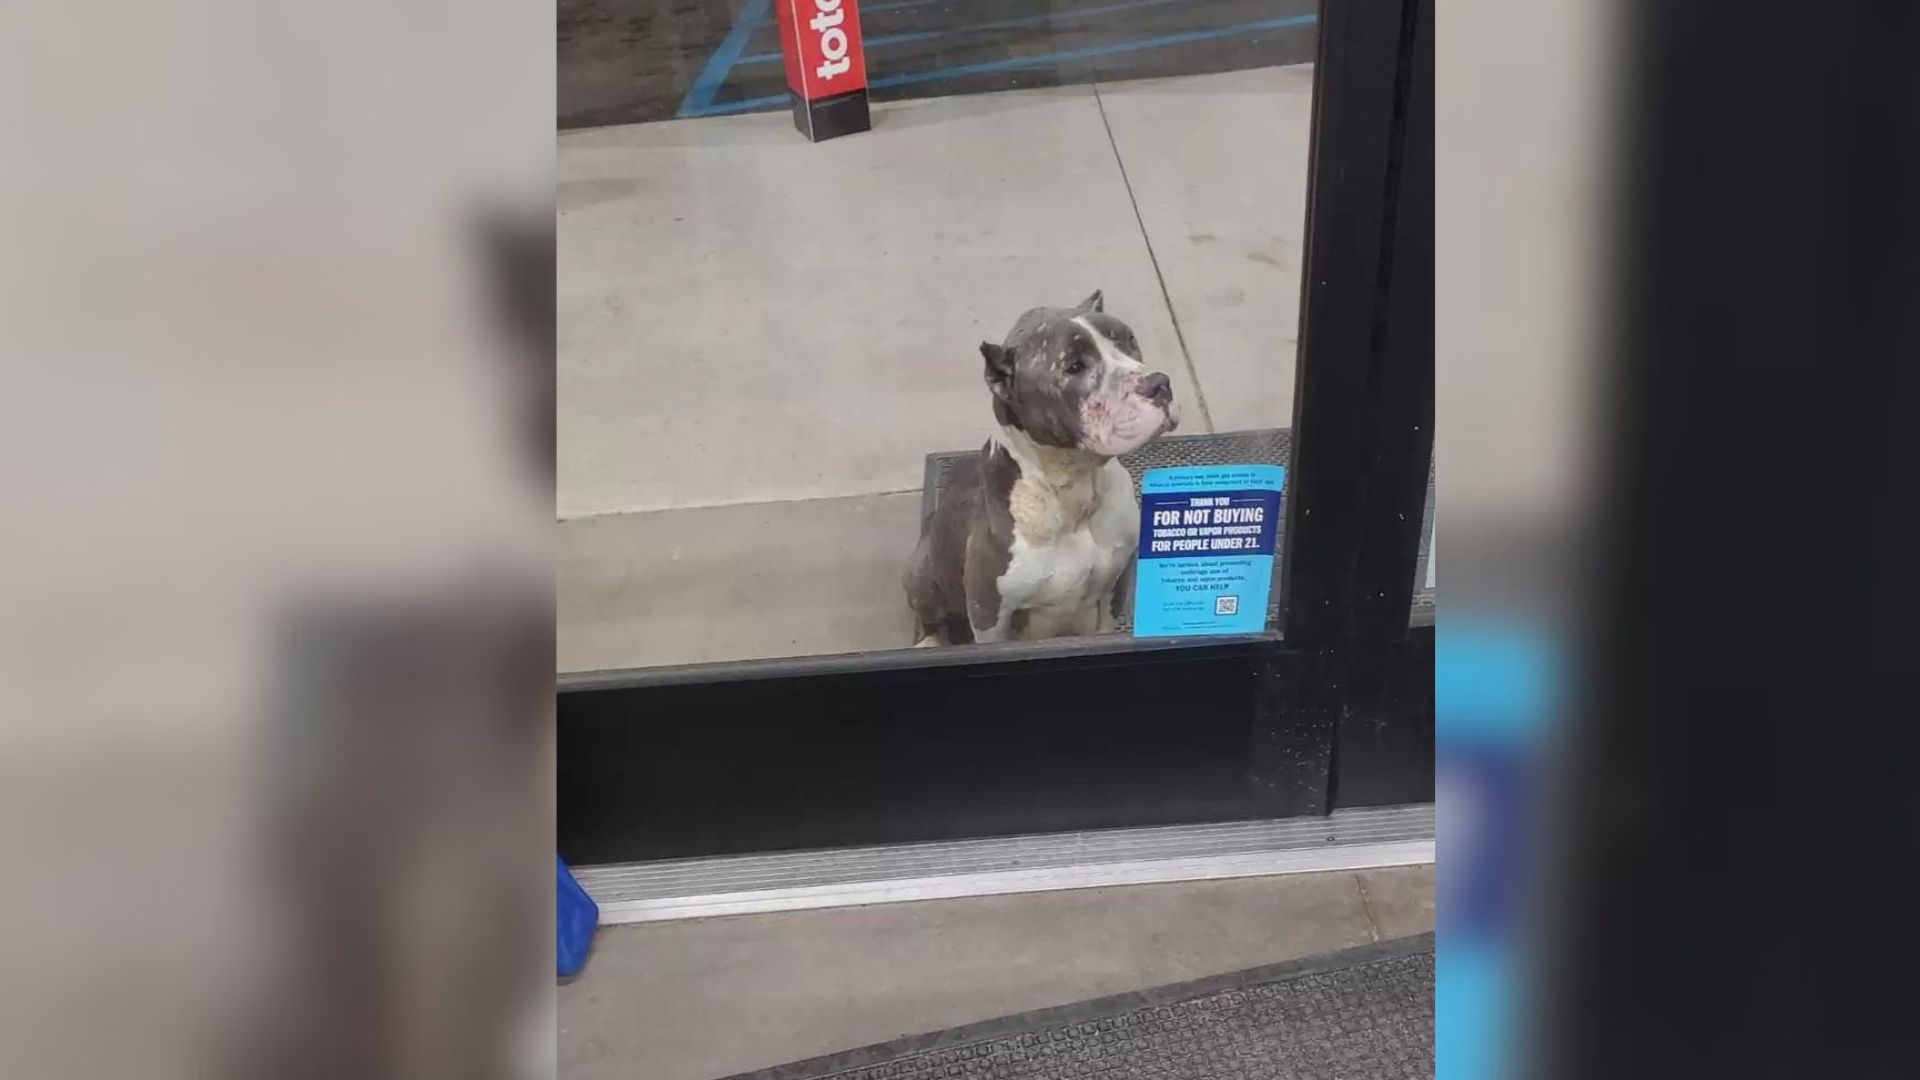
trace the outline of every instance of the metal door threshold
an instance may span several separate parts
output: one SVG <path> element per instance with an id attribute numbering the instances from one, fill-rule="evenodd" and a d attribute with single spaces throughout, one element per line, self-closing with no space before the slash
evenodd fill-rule
<path id="1" fill-rule="evenodd" d="M 1426 805 L 1345 810 L 1327 817 L 1129 829 L 577 867 L 575 876 L 600 906 L 602 924 L 623 923 L 1066 889 L 1343 870 L 1426 863 L 1434 861 L 1434 808 Z"/>

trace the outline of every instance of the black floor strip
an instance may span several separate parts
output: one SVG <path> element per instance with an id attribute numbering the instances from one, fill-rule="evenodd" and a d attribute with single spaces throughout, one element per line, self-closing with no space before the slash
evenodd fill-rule
<path id="1" fill-rule="evenodd" d="M 1424 934 L 1322 956 L 1047 1009 L 903 1039 L 734 1077 L 729 1080 L 974 1080 L 1070 1080 L 1147 1077 L 1192 1080 L 1247 1076 L 1392 1080 L 1433 1076 L 1433 934 Z"/>

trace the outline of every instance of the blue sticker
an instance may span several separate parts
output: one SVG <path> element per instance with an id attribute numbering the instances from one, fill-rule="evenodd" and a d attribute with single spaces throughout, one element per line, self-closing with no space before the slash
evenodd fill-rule
<path id="1" fill-rule="evenodd" d="M 1141 520 L 1133 622 L 1134 636 L 1258 633 L 1265 629 L 1285 473 L 1284 467 L 1269 465 L 1224 465 L 1147 470 L 1142 477 Z"/>

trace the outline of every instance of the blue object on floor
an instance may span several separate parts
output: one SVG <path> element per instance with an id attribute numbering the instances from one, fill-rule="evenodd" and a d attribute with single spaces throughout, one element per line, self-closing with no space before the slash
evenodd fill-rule
<path id="1" fill-rule="evenodd" d="M 598 916 L 598 906 L 575 880 L 564 863 L 556 855 L 557 877 L 556 927 L 557 933 L 557 974 L 562 978 L 573 976 L 583 967 L 589 951 Z"/>

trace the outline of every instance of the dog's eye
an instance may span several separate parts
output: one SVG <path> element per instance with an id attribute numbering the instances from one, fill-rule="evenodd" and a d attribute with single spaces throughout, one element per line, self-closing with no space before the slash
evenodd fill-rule
<path id="1" fill-rule="evenodd" d="M 1087 366 L 1085 360 L 1079 357 L 1075 357 L 1067 363 L 1065 370 L 1069 375 L 1078 375 L 1085 371 Z"/>

